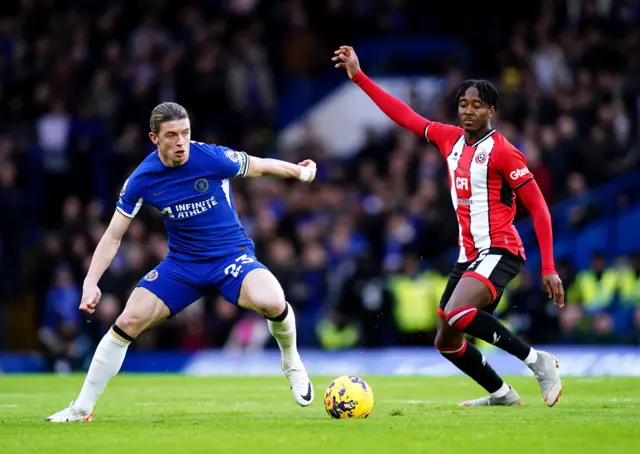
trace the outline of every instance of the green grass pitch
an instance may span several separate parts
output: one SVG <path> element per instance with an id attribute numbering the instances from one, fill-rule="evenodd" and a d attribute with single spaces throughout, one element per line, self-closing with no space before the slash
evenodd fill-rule
<path id="1" fill-rule="evenodd" d="M 300 408 L 293 402 L 285 377 L 191 377 L 176 375 L 123 375 L 112 380 L 95 409 L 93 422 L 84 424 L 47 424 L 42 418 L 65 407 L 75 397 L 83 380 L 83 375 L 59 376 L 38 375 L 0 376 L 0 453 L 89 453 L 163 454 L 168 453 L 300 453 L 304 454 L 345 452 L 378 453 L 536 453 L 640 453 L 640 378 L 566 378 L 563 396 L 555 408 L 547 408 L 543 403 L 535 379 L 526 377 L 511 378 L 507 381 L 519 390 L 523 403 L 523 408 L 458 408 L 457 403 L 462 400 L 482 396 L 484 391 L 466 377 L 444 378 L 416 377 L 365 377 L 375 392 L 375 405 L 371 416 L 364 420 L 331 420 L 324 411 L 322 396 L 332 377 L 314 377 L 316 400 L 310 408 Z"/>

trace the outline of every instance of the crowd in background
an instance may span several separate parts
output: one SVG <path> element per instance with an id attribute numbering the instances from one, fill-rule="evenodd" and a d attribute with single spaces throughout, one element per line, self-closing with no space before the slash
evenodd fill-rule
<path id="1" fill-rule="evenodd" d="M 132 224 L 116 258 L 100 283 L 103 295 L 97 314 L 89 320 L 77 310 L 83 279 L 96 244 L 110 219 L 119 189 L 131 170 L 153 149 L 146 135 L 148 114 L 157 103 L 172 100 L 185 105 L 192 116 L 194 140 L 219 143 L 259 156 L 271 156 L 296 162 L 309 157 L 318 163 L 318 179 L 312 186 L 271 179 L 233 181 L 233 191 L 240 220 L 256 244 L 258 256 L 280 280 L 297 314 L 301 345 L 329 348 L 389 345 L 426 345 L 431 343 L 440 293 L 451 265 L 446 254 L 457 242 L 457 226 L 447 185 L 445 164 L 436 148 L 398 129 L 383 137 L 372 133 L 363 148 L 351 158 L 336 158 L 310 130 L 289 149 L 276 148 L 278 99 L 292 80 L 312 81 L 331 69 L 330 56 L 336 45 L 358 42 L 363 36 L 417 35 L 438 22 L 424 2 L 404 0 L 302 1 L 231 0 L 207 2 L 22 0 L 0 20 L 0 249 L 2 256 L 0 314 L 27 295 L 37 301 L 33 323 L 39 327 L 39 341 L 54 363 L 60 356 L 81 359 L 118 315 L 135 283 L 165 256 L 167 245 L 161 214 L 143 209 Z M 589 201 L 587 191 L 637 167 L 640 105 L 640 6 L 637 1 L 543 1 L 526 21 L 503 21 L 472 50 L 478 57 L 474 64 L 453 61 L 438 69 L 448 83 L 435 109 L 425 110 L 418 96 L 410 97 L 411 106 L 434 120 L 454 122 L 453 96 L 461 79 L 481 75 L 490 78 L 502 92 L 498 121 L 494 125 L 524 153 L 549 205 L 572 198 L 577 203 L 569 221 L 577 228 L 599 217 L 598 205 Z M 570 306 L 560 316 L 540 291 L 535 270 L 528 270 L 510 286 L 502 306 L 502 315 L 532 342 L 637 342 L 640 324 L 639 263 L 629 250 L 628 264 L 594 262 L 593 270 L 575 270 L 569 256 L 559 264 Z M 270 339 L 264 320 L 213 295 L 194 304 L 175 319 L 147 333 L 137 341 L 135 348 L 262 348 Z M 393 71 L 394 62 L 377 64 L 377 72 Z"/>

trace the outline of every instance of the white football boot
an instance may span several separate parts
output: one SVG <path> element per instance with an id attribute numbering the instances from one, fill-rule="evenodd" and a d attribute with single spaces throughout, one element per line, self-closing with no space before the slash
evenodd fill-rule
<path id="1" fill-rule="evenodd" d="M 467 407 L 488 406 L 521 406 L 520 398 L 517 392 L 513 388 L 509 387 L 507 394 L 501 397 L 495 397 L 490 395 L 482 398 L 471 400 L 460 403 L 459 406 Z"/>
<path id="2" fill-rule="evenodd" d="M 290 384 L 290 388 L 294 399 L 299 405 L 304 407 L 308 406 L 313 402 L 314 396 L 313 386 L 301 361 L 294 365 L 285 368 L 281 361 L 281 367 Z"/>
<path id="3" fill-rule="evenodd" d="M 74 406 L 74 402 L 72 401 L 68 407 L 44 419 L 47 422 L 92 422 L 93 411 L 87 414 L 78 410 Z"/>
<path id="4" fill-rule="evenodd" d="M 558 401 L 562 393 L 562 388 L 563 384 L 557 369 L 559 368 L 559 362 L 555 356 L 550 353 L 542 351 L 538 351 L 537 361 L 529 366 L 539 383 L 543 398 L 545 402 L 549 407 L 553 407 Z"/>

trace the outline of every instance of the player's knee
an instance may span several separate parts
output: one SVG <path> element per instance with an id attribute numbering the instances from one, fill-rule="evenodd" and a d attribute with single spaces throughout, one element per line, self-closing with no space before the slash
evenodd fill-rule
<path id="1" fill-rule="evenodd" d="M 262 292 L 260 295 L 253 298 L 251 303 L 255 310 L 264 316 L 270 318 L 278 317 L 285 310 L 286 304 L 284 293 L 281 288 L 280 288 Z"/>
<path id="2" fill-rule="evenodd" d="M 136 338 L 144 329 L 145 324 L 142 317 L 134 313 L 123 312 L 115 321 L 115 325 L 127 335 L 132 338 Z"/>
<path id="3" fill-rule="evenodd" d="M 442 344 L 435 343 L 435 347 L 439 352 L 439 353 L 448 358 L 453 359 L 458 358 L 464 354 L 467 348 L 467 342 L 463 337 L 456 342 L 453 342 Z"/>
<path id="4" fill-rule="evenodd" d="M 452 348 L 459 347 L 464 341 L 464 334 L 460 332 L 447 329 L 438 329 L 436 334 L 434 343 L 435 347 L 439 350 Z"/>
<path id="5" fill-rule="evenodd" d="M 462 333 L 476 316 L 478 312 L 478 307 L 467 305 L 458 307 L 453 305 L 450 309 L 448 304 L 447 306 L 444 319 L 448 326 Z"/>
<path id="6" fill-rule="evenodd" d="M 453 330 L 446 325 L 439 325 L 436 335 L 434 343 L 435 348 L 443 355 L 449 358 L 455 358 L 461 356 L 466 349 L 466 342 L 463 333 Z"/>
<path id="7" fill-rule="evenodd" d="M 154 294 L 146 288 L 136 287 L 131 295 L 124 310 L 117 319 L 115 324 L 129 336 L 135 338 L 154 323 L 160 320 L 166 319 L 170 314 L 168 307 Z"/>

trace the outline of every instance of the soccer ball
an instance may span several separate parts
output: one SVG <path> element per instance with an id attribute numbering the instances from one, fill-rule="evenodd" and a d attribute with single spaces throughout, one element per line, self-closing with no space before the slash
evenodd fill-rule
<path id="1" fill-rule="evenodd" d="M 342 376 L 335 379 L 328 387 L 325 392 L 324 398 L 325 408 L 330 417 L 336 419 L 361 418 L 366 418 L 372 410 L 374 402 L 374 398 L 372 389 L 362 378 L 353 376 Z"/>

